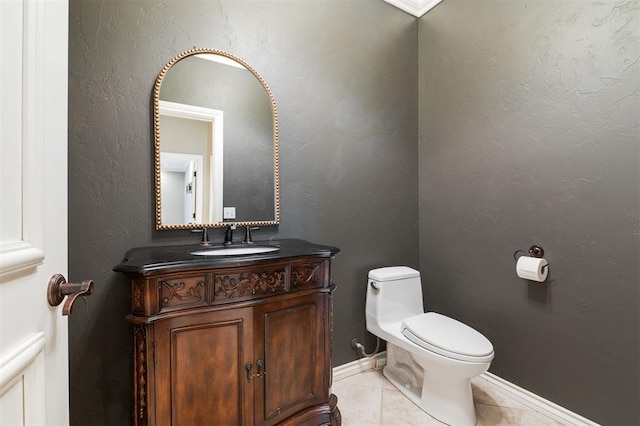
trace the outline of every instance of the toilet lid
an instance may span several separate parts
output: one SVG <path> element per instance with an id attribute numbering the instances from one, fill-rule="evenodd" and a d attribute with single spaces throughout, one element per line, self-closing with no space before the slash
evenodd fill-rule
<path id="1" fill-rule="evenodd" d="M 403 335 L 417 345 L 445 356 L 462 360 L 478 362 L 493 358 L 493 346 L 487 338 L 474 329 L 456 320 L 434 312 L 429 312 L 408 318 L 403 322 L 402 331 Z"/>

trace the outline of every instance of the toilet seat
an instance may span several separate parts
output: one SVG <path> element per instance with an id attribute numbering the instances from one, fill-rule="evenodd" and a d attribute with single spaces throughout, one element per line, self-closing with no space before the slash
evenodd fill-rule
<path id="1" fill-rule="evenodd" d="M 491 361 L 494 356 L 493 346 L 489 340 L 479 332 L 463 323 L 443 315 L 433 312 L 428 312 L 405 319 L 402 324 L 401 333 L 410 341 L 423 348 L 444 356 L 462 361 L 477 362 L 484 362 Z"/>

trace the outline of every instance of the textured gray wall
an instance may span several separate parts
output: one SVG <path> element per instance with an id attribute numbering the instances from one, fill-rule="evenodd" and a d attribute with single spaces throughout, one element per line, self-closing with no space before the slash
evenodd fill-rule
<path id="1" fill-rule="evenodd" d="M 91 1 L 70 0 L 69 93 L 69 279 L 95 279 L 96 289 L 84 306 L 76 307 L 70 321 L 71 424 L 78 425 L 100 424 L 123 425 L 131 422 L 132 398 L 132 334 L 124 318 L 130 309 L 130 289 L 126 279 L 110 271 L 133 246 L 195 242 L 199 238 L 186 231 L 154 231 L 154 209 L 152 172 L 151 91 L 158 72 L 173 55 L 195 46 L 218 48 L 242 57 L 264 77 L 275 95 L 280 117 L 281 191 L 281 226 L 254 232 L 254 238 L 295 237 L 342 248 L 334 263 L 334 280 L 338 285 L 334 309 L 334 365 L 340 365 L 357 358 L 349 343 L 354 336 L 366 340 L 370 349 L 374 343 L 364 328 L 364 305 L 366 274 L 370 268 L 391 264 L 418 265 L 417 114 L 417 20 L 379 0 L 285 1 Z M 213 232 L 215 241 L 222 241 L 222 231 Z"/>
<path id="2" fill-rule="evenodd" d="M 420 263 L 427 306 L 472 324 L 493 342 L 497 354 L 490 371 L 541 396 L 608 426 L 639 424 L 639 247 L 638 243 L 640 75 L 640 5 L 638 1 L 480 1 L 446 0 L 419 21 L 420 115 L 419 164 L 420 208 Z M 536 243 L 544 248 L 551 266 L 547 284 L 528 283 L 515 275 L 512 253 Z"/>

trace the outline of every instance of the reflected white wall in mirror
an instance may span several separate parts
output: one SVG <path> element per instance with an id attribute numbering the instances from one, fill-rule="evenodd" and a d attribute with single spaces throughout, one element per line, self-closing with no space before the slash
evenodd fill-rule
<path id="1" fill-rule="evenodd" d="M 164 101 L 160 101 L 160 125 L 162 129 L 162 139 L 160 143 L 161 192 L 162 208 L 162 223 L 168 225 L 211 223 L 222 222 L 224 138 L 224 111 Z M 195 195 L 195 216 L 185 216 L 181 221 L 175 213 L 178 208 L 173 203 L 185 194 L 185 188 L 178 188 L 173 184 L 171 190 L 164 187 L 163 175 L 168 165 L 168 152 L 174 161 L 182 161 L 179 166 L 184 166 L 189 159 L 189 155 L 199 156 L 201 160 L 195 178 L 197 190 L 190 193 Z M 171 162 L 172 172 L 175 172 L 176 164 Z M 169 209 L 172 213 L 165 214 L 165 209 Z"/>

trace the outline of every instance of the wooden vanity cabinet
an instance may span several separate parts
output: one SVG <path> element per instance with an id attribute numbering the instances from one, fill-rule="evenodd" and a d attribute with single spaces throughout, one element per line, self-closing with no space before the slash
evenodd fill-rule
<path id="1" fill-rule="evenodd" d="M 135 396 L 134 425 L 308 425 L 341 424 L 336 396 L 330 394 L 331 378 L 331 301 L 333 287 L 330 281 L 330 258 L 305 256 L 300 258 L 257 261 L 246 264 L 185 267 L 142 274 L 126 273 L 132 280 L 132 313 L 127 318 L 134 326 L 134 374 Z"/>
<path id="2" fill-rule="evenodd" d="M 254 387 L 246 385 L 244 379 L 244 363 L 252 358 L 252 308 L 239 308 L 177 317 L 159 321 L 153 325 L 154 339 L 152 345 L 153 377 L 149 377 L 150 398 L 153 393 L 155 398 L 149 400 L 149 422 L 145 423 L 142 398 L 138 395 L 138 424 L 177 425 L 205 425 L 209 424 L 232 425 L 243 425 L 252 424 Z M 145 386 L 141 382 L 140 391 Z"/>
<path id="3" fill-rule="evenodd" d="M 276 424 L 294 415 L 302 409 L 321 405 L 329 401 L 330 371 L 326 366 L 330 364 L 328 342 L 328 329 L 325 325 L 330 301 L 327 293 L 317 293 L 281 301 L 262 304 L 255 309 L 254 322 L 254 349 L 257 359 L 264 361 L 264 372 L 256 383 L 255 425 L 267 425 Z"/>

